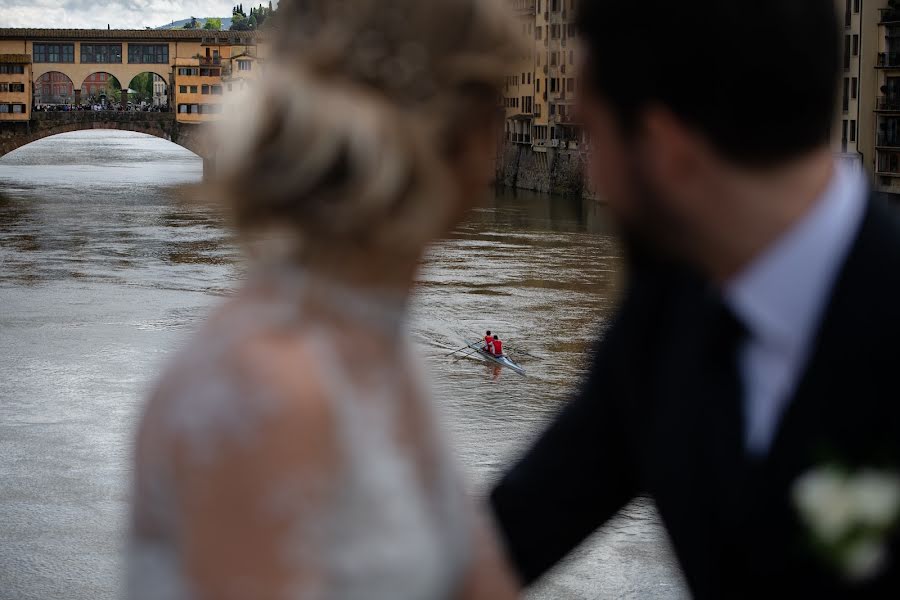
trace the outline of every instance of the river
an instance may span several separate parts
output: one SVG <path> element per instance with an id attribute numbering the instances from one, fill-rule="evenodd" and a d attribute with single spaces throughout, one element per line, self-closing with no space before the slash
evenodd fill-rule
<path id="1" fill-rule="evenodd" d="M 214 210 L 187 202 L 180 186 L 200 181 L 201 159 L 176 145 L 144 135 L 109 131 L 87 131 L 54 136 L 26 146 L 0 159 L 0 600 L 95 600 L 119 598 L 129 490 L 131 440 L 144 396 L 166 356 L 180 345 L 211 309 L 241 282 L 241 255 Z M 475 493 L 482 494 L 543 427 L 584 376 L 588 346 L 613 309 L 620 282 L 621 260 L 603 208 L 593 203 L 504 190 L 496 194 L 450 237 L 429 252 L 417 285 L 411 320 L 459 457 Z M 638 499 L 530 592 L 529 599 L 686 598 L 686 592 L 652 503 Z M 525 379 L 469 359 L 456 361 L 445 356 L 463 343 L 462 338 L 489 328 L 498 331 L 529 372 Z"/>

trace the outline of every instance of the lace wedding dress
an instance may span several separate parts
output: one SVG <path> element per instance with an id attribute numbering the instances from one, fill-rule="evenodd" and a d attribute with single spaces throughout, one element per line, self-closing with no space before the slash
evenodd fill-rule
<path id="1" fill-rule="evenodd" d="M 404 343 L 402 302 L 355 295 L 288 270 L 264 275 L 246 287 L 266 291 L 233 301 L 182 350 L 162 381 L 144 416 L 138 450 L 128 585 L 130 598 L 162 600 L 202 597 L 186 568 L 186 528 L 191 526 L 180 488 L 209 469 L 227 469 L 222 449 L 230 447 L 249 452 L 266 443 L 269 424 L 277 423 L 293 404 L 307 401 L 302 397 L 288 397 L 243 379 L 232 358 L 256 336 L 274 335 L 316 350 L 314 369 L 326 392 L 335 466 L 318 475 L 276 469 L 253 494 L 258 499 L 250 510 L 273 511 L 287 526 L 278 541 L 280 563 L 296 567 L 296 578 L 279 592 L 278 598 L 365 600 L 434 600 L 455 597 L 471 558 L 473 526 L 470 509 L 427 403 L 428 394 L 416 385 L 412 398 L 407 383 L 416 356 Z M 394 369 L 352 362 L 353 340 L 335 331 L 309 307 L 306 290 L 312 290 L 345 322 L 380 328 L 401 347 Z M 236 592 L 232 597 L 258 598 L 251 580 L 245 593 Z"/>

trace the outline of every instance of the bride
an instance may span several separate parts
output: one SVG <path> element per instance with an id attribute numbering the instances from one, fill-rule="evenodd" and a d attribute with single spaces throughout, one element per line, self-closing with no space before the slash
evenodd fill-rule
<path id="1" fill-rule="evenodd" d="M 227 122 L 230 136 L 221 146 L 219 188 L 252 255 L 247 281 L 232 299 L 219 308 L 163 375 L 142 419 L 137 447 L 129 584 L 131 598 L 430 600 L 448 598 L 503 599 L 517 594 L 485 521 L 467 498 L 432 415 L 429 396 L 417 378 L 416 357 L 404 325 L 411 286 L 425 246 L 453 228 L 487 186 L 492 174 L 499 128 L 497 101 L 504 66 L 520 54 L 505 12 L 490 0 L 281 0 L 277 25 L 269 34 L 274 54 L 248 105 Z"/>

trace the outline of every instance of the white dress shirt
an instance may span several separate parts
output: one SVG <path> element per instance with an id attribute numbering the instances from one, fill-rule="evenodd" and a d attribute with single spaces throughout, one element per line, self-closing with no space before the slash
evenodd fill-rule
<path id="1" fill-rule="evenodd" d="M 747 338 L 739 350 L 739 372 L 743 385 L 745 444 L 749 454 L 761 456 L 767 453 L 777 432 L 782 415 L 807 365 L 833 286 L 860 228 L 866 204 L 867 185 L 863 174 L 838 165 L 826 191 L 802 220 L 782 236 L 725 286 L 724 297 L 726 303 L 748 331 Z"/>

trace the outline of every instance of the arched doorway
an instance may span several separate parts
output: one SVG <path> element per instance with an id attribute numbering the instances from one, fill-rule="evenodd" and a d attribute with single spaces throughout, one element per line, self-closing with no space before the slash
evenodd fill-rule
<path id="1" fill-rule="evenodd" d="M 89 75 L 82 83 L 81 88 L 81 103 L 86 105 L 95 106 L 106 108 L 111 106 L 118 105 L 121 100 L 121 96 L 122 90 L 121 85 L 116 77 L 106 72 L 98 72 Z"/>
<path id="2" fill-rule="evenodd" d="M 147 110 L 163 110 L 167 108 L 169 95 L 167 82 L 163 77 L 156 73 L 152 72 L 143 72 L 135 76 L 129 83 L 129 99 L 136 108 Z"/>
<path id="3" fill-rule="evenodd" d="M 72 104 L 75 100 L 74 86 L 72 80 L 62 72 L 50 71 L 37 78 L 34 83 L 34 103 L 39 106 L 60 105 Z"/>

